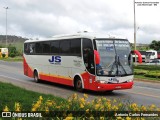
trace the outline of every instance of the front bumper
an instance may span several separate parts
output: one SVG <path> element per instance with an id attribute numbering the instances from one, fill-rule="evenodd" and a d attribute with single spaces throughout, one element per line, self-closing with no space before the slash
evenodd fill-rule
<path id="1" fill-rule="evenodd" d="M 96 82 L 95 90 L 98 91 L 103 91 L 116 90 L 127 89 L 131 89 L 134 83 L 133 82 L 123 83 L 117 83 L 119 84 L 115 83 L 117 84 L 112 84 L 106 83 L 108 84 L 102 83 L 100 83 Z"/>

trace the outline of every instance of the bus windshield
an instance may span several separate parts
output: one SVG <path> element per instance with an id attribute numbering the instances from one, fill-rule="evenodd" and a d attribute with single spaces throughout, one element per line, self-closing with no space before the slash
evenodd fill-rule
<path id="1" fill-rule="evenodd" d="M 96 39 L 95 41 L 97 48 L 98 53 L 99 51 L 100 59 L 100 64 L 96 65 L 96 67 L 97 75 L 102 76 L 125 76 L 133 74 L 132 63 L 132 58 L 130 45 L 128 41 L 129 40 L 125 40 L 119 39 L 121 40 L 115 39 L 117 40 L 110 39 L 112 40 L 106 39 Z"/>

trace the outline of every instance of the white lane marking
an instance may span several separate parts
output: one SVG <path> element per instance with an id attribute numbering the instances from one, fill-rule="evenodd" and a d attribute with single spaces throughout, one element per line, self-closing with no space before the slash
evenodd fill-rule
<path id="1" fill-rule="evenodd" d="M 62 89 L 55 86 L 54 87 L 52 86 L 47 86 L 43 84 L 40 84 L 33 82 L 32 83 L 27 81 L 18 79 L 16 78 L 3 75 L 0 74 L 1 77 L 2 75 L 2 77 L 14 80 L 26 83 L 32 85 L 36 84 L 36 86 L 42 88 L 46 88 L 48 92 L 49 90 L 50 92 L 50 89 L 54 90 L 52 89 L 57 90 L 59 90 L 62 94 L 62 90 L 64 92 L 66 92 L 66 90 L 67 90 L 69 94 L 70 90 L 69 91 L 66 89 Z M 56 94 L 57 96 L 61 97 L 66 98 L 66 97 Z M 47 94 L 51 94 L 49 91 L 48 93 L 44 93 Z M 74 91 L 71 91 L 72 95 Z M 46 90 L 45 89 L 45 91 L 46 91 Z"/>
<path id="2" fill-rule="evenodd" d="M 140 93 L 129 91 L 122 91 L 124 92 L 133 94 L 146 96 L 148 97 L 152 97 L 160 99 L 160 97 L 158 96 L 148 94 Z"/>
<path id="3" fill-rule="evenodd" d="M 23 81 L 21 80 L 16 78 L 3 75 L 0 75 L 0 76 L 11 79 L 14 79 L 18 81 Z"/>
<path id="4" fill-rule="evenodd" d="M 53 88 L 53 87 L 41 85 L 42 84 L 37 84 L 33 82 L 34 83 L 27 82 L 29 81 L 21 80 L 16 78 L 3 75 L 0 75 L 1 76 L 5 78 L 17 80 L 16 81 L 24 82 L 28 84 L 33 84 L 31 85 L 35 84 L 41 87 Z"/>

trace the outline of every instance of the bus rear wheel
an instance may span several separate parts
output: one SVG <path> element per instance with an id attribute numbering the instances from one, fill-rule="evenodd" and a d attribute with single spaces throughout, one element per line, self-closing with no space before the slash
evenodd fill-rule
<path id="1" fill-rule="evenodd" d="M 38 72 L 36 71 L 34 71 L 34 81 L 38 83 L 40 81 L 38 77 Z"/>
<path id="2" fill-rule="evenodd" d="M 82 82 L 80 78 L 77 78 L 75 82 L 75 87 L 77 91 L 82 92 L 83 90 L 82 86 Z"/>

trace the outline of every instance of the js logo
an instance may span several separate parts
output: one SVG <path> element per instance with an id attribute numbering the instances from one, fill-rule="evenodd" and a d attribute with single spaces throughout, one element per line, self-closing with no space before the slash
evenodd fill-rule
<path id="1" fill-rule="evenodd" d="M 52 56 L 52 58 L 48 60 L 51 64 L 60 64 L 61 62 L 61 57 L 59 56 Z"/>

